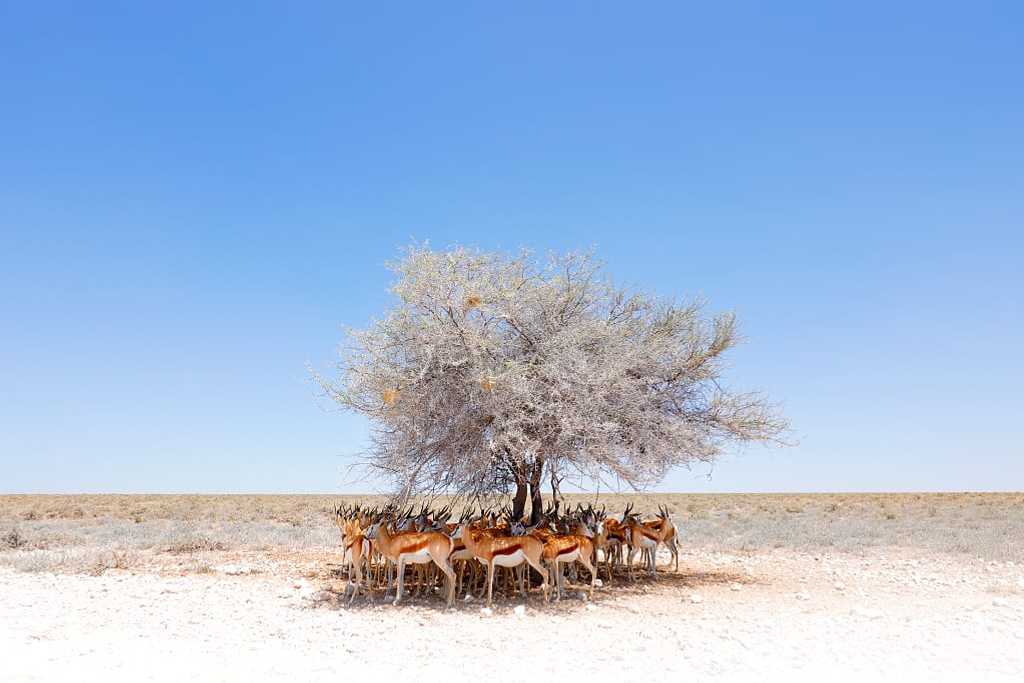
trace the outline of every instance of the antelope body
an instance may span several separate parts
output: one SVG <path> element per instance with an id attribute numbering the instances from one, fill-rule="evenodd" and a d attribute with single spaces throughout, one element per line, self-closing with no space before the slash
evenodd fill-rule
<path id="1" fill-rule="evenodd" d="M 487 607 L 492 605 L 494 571 L 496 566 L 514 568 L 526 563 L 542 576 L 542 588 L 546 602 L 548 598 L 548 573 L 542 565 L 544 546 L 543 542 L 529 535 L 519 536 L 497 536 L 488 531 L 475 528 L 470 523 L 462 526 L 462 539 L 466 548 L 476 559 L 487 567 Z"/>
<path id="2" fill-rule="evenodd" d="M 438 532 L 404 532 L 393 534 L 388 530 L 386 521 L 375 523 L 369 535 L 373 541 L 374 545 L 385 558 L 397 565 L 397 592 L 394 604 L 398 606 L 402 597 L 404 585 L 404 572 L 406 564 L 427 564 L 433 562 L 444 572 L 448 581 L 447 603 L 449 607 L 454 603 L 455 575 L 448 559 L 454 546 L 453 540 L 445 534 Z M 390 578 L 388 588 L 385 594 L 390 591 Z"/>

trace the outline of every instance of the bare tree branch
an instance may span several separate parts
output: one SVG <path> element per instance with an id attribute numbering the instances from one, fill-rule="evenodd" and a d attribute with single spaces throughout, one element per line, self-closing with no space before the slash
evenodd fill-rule
<path id="1" fill-rule="evenodd" d="M 788 426 L 776 407 L 759 394 L 730 392 L 722 387 L 722 358 L 738 341 L 736 318 L 731 313 L 705 318 L 703 301 L 672 302 L 613 286 L 592 254 L 551 255 L 542 263 L 526 252 L 515 255 L 478 252 L 460 248 L 442 252 L 414 246 L 394 265 L 396 306 L 366 329 L 349 331 L 334 380 L 313 374 L 328 396 L 341 407 L 368 416 L 375 425 L 365 463 L 391 481 L 401 494 L 449 492 L 474 497 L 506 492 L 539 475 L 537 463 L 545 463 L 556 490 L 568 471 L 600 486 L 606 478 L 638 488 L 657 482 L 674 466 L 713 461 L 731 444 L 739 442 L 783 443 Z"/>

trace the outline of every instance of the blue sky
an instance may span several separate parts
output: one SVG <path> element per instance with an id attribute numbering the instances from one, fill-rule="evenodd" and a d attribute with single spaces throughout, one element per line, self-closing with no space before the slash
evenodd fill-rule
<path id="1" fill-rule="evenodd" d="M 0 492 L 119 491 L 354 491 L 374 488 L 343 476 L 342 469 L 365 439 L 367 425 L 318 401 L 304 366 L 328 367 L 343 324 L 361 326 L 389 304 L 387 262 L 409 241 L 542 251 L 594 247 L 619 281 L 666 295 L 704 294 L 715 310 L 736 309 L 748 342 L 735 353 L 728 379 L 734 387 L 762 389 L 783 403 L 801 444 L 789 449 L 745 448 L 722 460 L 709 480 L 704 469 L 670 475 L 662 490 L 735 491 L 1022 489 L 1024 228 L 1024 10 L 1019 3 L 728 3 L 556 3 L 361 6 L 326 3 L 260 4 L 6 3 L 0 16 Z"/>

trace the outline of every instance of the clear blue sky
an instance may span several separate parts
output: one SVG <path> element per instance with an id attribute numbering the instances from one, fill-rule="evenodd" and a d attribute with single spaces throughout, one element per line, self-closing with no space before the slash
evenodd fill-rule
<path id="1" fill-rule="evenodd" d="M 343 324 L 360 326 L 389 304 L 387 262 L 411 239 L 494 248 L 567 249 L 594 246 L 620 281 L 668 295 L 703 293 L 717 309 L 736 309 L 749 342 L 734 355 L 730 384 L 764 390 L 784 403 L 801 445 L 787 450 L 749 448 L 720 462 L 709 482 L 701 471 L 675 473 L 663 486 L 666 491 L 1024 489 L 1024 315 L 1024 5 L 1018 2 L 928 3 L 638 3 L 391 4 L 385 9 L 337 3 L 245 4 L 19 2 L 0 7 L 0 491 L 337 491 L 369 488 L 342 481 L 341 468 L 365 440 L 367 425 L 319 403 L 303 366 L 330 364 Z"/>

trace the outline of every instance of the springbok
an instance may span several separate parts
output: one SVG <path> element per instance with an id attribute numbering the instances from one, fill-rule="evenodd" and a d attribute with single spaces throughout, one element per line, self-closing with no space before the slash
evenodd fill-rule
<path id="1" fill-rule="evenodd" d="M 542 565 L 542 558 L 544 550 L 544 543 L 531 535 L 515 536 L 496 536 L 489 530 L 476 528 L 474 523 L 464 523 L 461 528 L 461 537 L 466 548 L 476 559 L 487 567 L 487 607 L 492 606 L 493 582 L 495 567 L 518 567 L 524 563 L 535 569 L 542 577 L 542 587 L 545 603 L 548 599 L 548 573 Z"/>
<path id="2" fill-rule="evenodd" d="M 369 566 L 370 548 L 370 542 L 365 536 L 356 519 L 346 521 L 343 534 L 344 544 L 344 557 L 350 568 L 349 575 L 349 581 L 345 588 L 346 592 L 351 588 L 352 592 L 349 602 L 350 605 L 355 599 L 363 580 L 363 570 L 364 564 Z"/>
<path id="3" fill-rule="evenodd" d="M 404 584 L 404 572 L 406 563 L 417 564 L 434 563 L 444 572 L 448 580 L 447 603 L 450 608 L 454 604 L 455 574 L 448 560 L 454 545 L 453 540 L 445 534 L 438 532 L 408 532 L 392 534 L 388 529 L 387 519 L 381 519 L 372 525 L 366 535 L 372 540 L 374 545 L 387 560 L 396 564 L 398 573 L 397 592 L 394 605 L 398 605 L 401 601 Z M 390 573 L 385 597 L 391 591 Z"/>
<path id="4" fill-rule="evenodd" d="M 632 504 L 628 504 L 623 516 L 623 523 L 627 531 L 627 539 L 630 547 L 626 562 L 629 579 L 633 580 L 633 559 L 638 551 L 649 551 L 647 565 L 651 576 L 656 576 L 656 553 L 658 545 L 664 542 L 670 525 L 663 524 L 658 528 L 653 528 L 640 521 L 638 514 L 632 512 Z"/>
<path id="5" fill-rule="evenodd" d="M 677 539 L 677 531 L 666 506 L 659 506 L 659 512 L 657 519 L 644 522 L 645 526 L 661 533 L 663 537 L 662 541 L 672 555 L 674 562 L 674 571 L 678 573 L 679 557 L 679 553 Z"/>
<path id="6" fill-rule="evenodd" d="M 585 535 L 572 534 L 568 535 L 556 535 L 552 537 L 543 545 L 543 559 L 549 564 L 554 574 L 552 578 L 555 584 L 556 592 L 556 602 L 560 601 L 563 592 L 564 580 L 561 564 L 566 563 L 571 564 L 578 561 L 590 572 L 591 579 L 588 599 L 592 599 L 597 576 L 595 568 L 590 560 L 594 554 L 594 542 Z"/>

